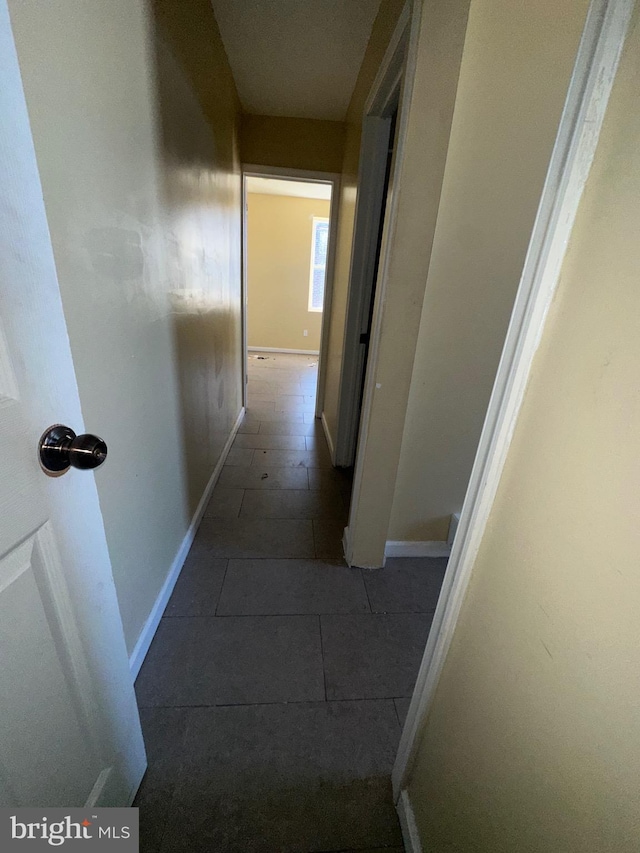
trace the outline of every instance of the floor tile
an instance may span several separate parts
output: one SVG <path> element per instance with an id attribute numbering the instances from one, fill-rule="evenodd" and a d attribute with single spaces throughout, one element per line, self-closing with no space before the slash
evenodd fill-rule
<path id="1" fill-rule="evenodd" d="M 291 413 L 277 412 L 272 409 L 268 408 L 269 403 L 252 406 L 247 407 L 247 418 L 251 420 L 270 422 L 293 423 L 302 423 L 305 416 L 303 413 Z"/>
<path id="2" fill-rule="evenodd" d="M 279 396 L 274 400 L 275 411 L 285 412 L 302 413 L 315 412 L 315 403 L 306 403 L 302 398 L 299 403 L 292 399 L 287 400 L 286 398 Z"/>
<path id="3" fill-rule="evenodd" d="M 277 435 L 259 434 L 238 434 L 234 442 L 234 446 L 247 448 L 268 449 L 297 450 L 303 450 L 307 449 L 305 442 L 305 436 L 291 435 Z"/>
<path id="4" fill-rule="evenodd" d="M 269 616 L 174 618 L 162 620 L 136 684 L 139 705 L 143 707 L 314 701 L 324 699 L 322 659 L 318 617 L 309 615 L 281 616 Z"/>
<path id="5" fill-rule="evenodd" d="M 258 433 L 260 425 L 259 421 L 245 417 L 239 426 L 238 431 L 239 434 L 251 434 Z"/>
<path id="6" fill-rule="evenodd" d="M 343 560 L 344 556 L 344 547 L 342 541 L 347 520 L 344 515 L 342 518 L 327 518 L 313 519 L 313 531 L 315 556 L 319 558 Z"/>
<path id="7" fill-rule="evenodd" d="M 422 614 L 335 615 L 321 616 L 321 622 L 327 699 L 339 699 L 406 697 L 412 694 L 420 662 L 425 648 L 431 617 Z"/>
<path id="8" fill-rule="evenodd" d="M 400 734 L 392 702 L 351 702 L 198 709 L 192 711 L 185 751 L 185 768 L 177 787 L 162 851 L 224 851 L 228 853 L 291 853 L 361 849 L 371 846 L 401 846 L 401 835 L 393 804 L 389 777 Z"/>
<path id="9" fill-rule="evenodd" d="M 400 612 L 433 612 L 436 607 L 447 564 L 447 558 L 388 558 L 384 569 L 365 571 L 364 577 L 373 612 L 393 613 Z"/>
<path id="10" fill-rule="evenodd" d="M 133 806 L 140 809 L 140 850 L 144 853 L 157 853 L 160 848 L 176 783 L 178 779 L 183 756 L 183 746 L 188 716 L 187 709 L 169 708 L 141 709 L 140 715 L 148 762 L 148 768 L 136 796 Z"/>
<path id="11" fill-rule="evenodd" d="M 281 400 L 285 403 L 295 405 L 302 405 L 305 401 L 305 396 L 302 394 L 285 393 L 281 393 L 277 395 L 278 400 Z M 315 402 L 315 397 L 310 397 L 309 400 L 311 402 Z"/>
<path id="12" fill-rule="evenodd" d="M 292 450 L 260 449 L 255 452 L 252 465 L 264 465 L 274 467 L 298 467 L 331 468 L 331 462 L 328 450 L 323 449 L 313 450 Z"/>
<path id="13" fill-rule="evenodd" d="M 234 558 L 285 557 L 315 557 L 312 521 L 302 519 L 270 519 L 241 517 L 236 519 L 219 519 L 203 518 L 195 540 L 200 545 L 208 548 L 212 556 Z"/>
<path id="14" fill-rule="evenodd" d="M 313 435 L 309 435 L 304 437 L 306 449 L 309 450 L 318 450 L 329 452 L 325 436 L 321 434 L 317 433 Z"/>
<path id="15" fill-rule="evenodd" d="M 219 518 L 231 518 L 238 517 L 244 493 L 243 489 L 223 487 L 217 484 L 205 509 L 204 514 L 205 517 Z"/>
<path id="16" fill-rule="evenodd" d="M 166 609 L 164 617 L 193 616 L 211 616 L 215 614 L 219 596 L 227 566 L 227 560 L 213 557 L 209 549 L 194 543 L 188 555 Z"/>
<path id="17" fill-rule="evenodd" d="M 405 722 L 411 700 L 411 697 L 405 697 L 401 698 L 395 698 L 394 702 L 400 725 L 403 727 Z"/>
<path id="18" fill-rule="evenodd" d="M 319 518 L 337 518 L 346 522 L 346 511 L 344 499 L 341 494 L 337 492 L 329 495 L 319 491 L 301 490 L 248 490 L 244 491 L 244 498 L 240 514 L 243 517 L 284 518 Z"/>
<path id="19" fill-rule="evenodd" d="M 250 400 L 254 393 L 260 393 L 271 392 L 276 393 L 278 384 L 268 378 L 262 379 L 252 379 L 251 377 L 247 383 L 247 393 Z"/>
<path id="20" fill-rule="evenodd" d="M 268 614 L 353 613 L 370 612 L 360 570 L 320 560 L 230 560 L 218 606 L 218 615 Z"/>
<path id="21" fill-rule="evenodd" d="M 362 573 L 343 564 L 341 539 L 348 513 L 352 472 L 332 469 L 321 423 L 313 416 L 318 358 L 284 353 L 249 353 L 249 409 L 206 510 L 203 522 L 136 684 L 150 764 L 135 805 L 141 806 L 142 853 L 211 850 L 222 853 L 352 853 L 401 853 L 402 843 L 390 789 L 390 773 L 409 700 L 431 617 L 413 610 L 430 610 L 442 568 L 436 564 L 390 559 L 384 571 Z M 369 614 L 369 598 L 384 613 Z M 298 467 L 316 459 L 327 467 Z"/>
<path id="22" fill-rule="evenodd" d="M 257 401 L 249 397 L 246 408 L 247 417 L 259 419 L 259 413 L 265 412 L 272 413 L 275 411 L 275 399 L 269 402 Z"/>
<path id="23" fill-rule="evenodd" d="M 296 435 L 315 435 L 318 431 L 318 426 L 314 423 L 310 424 L 285 422 L 263 422 L 260 423 L 259 433 L 263 434 Z"/>
<path id="24" fill-rule="evenodd" d="M 311 395 L 315 398 L 315 385 L 313 391 L 303 390 L 302 386 L 298 380 L 286 382 L 279 380 L 274 383 L 276 394 L 280 396 L 287 395 L 297 395 L 303 397 L 305 395 Z"/>
<path id="25" fill-rule="evenodd" d="M 221 472 L 218 485 L 226 487 L 245 489 L 308 489 L 307 469 L 286 468 L 250 467 L 242 467 L 224 466 Z"/>
<path id="26" fill-rule="evenodd" d="M 259 404 L 266 403 L 275 404 L 278 396 L 276 389 L 269 390 L 265 387 L 258 390 L 251 390 L 249 393 L 252 404 Z M 266 386 L 270 383 L 262 383 L 262 385 Z"/>
<path id="27" fill-rule="evenodd" d="M 232 447 L 227 455 L 224 464 L 227 466 L 247 466 L 251 465 L 253 460 L 254 450 L 237 447 Z"/>
<path id="28" fill-rule="evenodd" d="M 323 468 L 309 468 L 309 488 L 313 489 L 324 490 L 338 489 L 345 495 L 350 497 L 352 486 L 352 473 L 351 469 Z"/>

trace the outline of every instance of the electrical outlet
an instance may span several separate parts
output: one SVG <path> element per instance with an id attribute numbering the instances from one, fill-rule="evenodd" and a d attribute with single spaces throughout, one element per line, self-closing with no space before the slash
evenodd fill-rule
<path id="1" fill-rule="evenodd" d="M 303 336 L 307 337 L 308 335 L 308 330 L 306 329 L 304 330 L 303 331 Z"/>

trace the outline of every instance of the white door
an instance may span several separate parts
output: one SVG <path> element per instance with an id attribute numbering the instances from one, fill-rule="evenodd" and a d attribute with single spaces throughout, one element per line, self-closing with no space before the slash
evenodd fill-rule
<path id="1" fill-rule="evenodd" d="M 0 806 L 108 806 L 129 805 L 145 768 L 144 749 L 93 473 L 73 470 L 59 478 L 48 478 L 39 467 L 36 451 L 39 436 L 51 423 L 64 422 L 80 433 L 84 429 L 23 92 L 5 0 L 0 0 Z"/>

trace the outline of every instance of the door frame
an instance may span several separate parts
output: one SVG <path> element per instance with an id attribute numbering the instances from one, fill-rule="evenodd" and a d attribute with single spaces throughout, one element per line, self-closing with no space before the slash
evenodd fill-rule
<path id="1" fill-rule="evenodd" d="M 246 409 L 247 355 L 247 244 L 247 196 L 246 181 L 247 177 L 277 178 L 281 180 L 302 181 L 312 183 L 331 184 L 331 199 L 329 217 L 329 230 L 325 279 L 325 285 L 318 366 L 315 417 L 320 419 L 323 413 L 326 381 L 326 364 L 329 341 L 329 333 L 333 291 L 335 259 L 338 229 L 338 215 L 341 175 L 337 173 L 248 164 L 242 164 L 242 291 L 241 295 L 242 317 L 242 362 L 243 378 L 242 382 L 243 404 Z M 333 448 L 329 442 L 332 461 L 334 454 Z"/>
<path id="2" fill-rule="evenodd" d="M 548 312 L 557 285 L 577 211 L 594 156 L 635 0 L 591 0 L 542 194 L 498 370 L 442 588 L 403 731 L 392 776 L 394 794 L 408 851 L 421 850 L 407 788 L 421 739 L 422 725 L 430 710 L 455 630 L 470 576 L 492 508 L 528 382 L 532 363 L 542 336 Z"/>
<path id="3" fill-rule="evenodd" d="M 351 467 L 355 460 L 357 439 L 361 421 L 365 414 L 364 397 L 360 400 L 360 390 L 363 386 L 363 369 L 364 351 L 360 339 L 365 319 L 368 314 L 375 285 L 377 244 L 381 238 L 380 219 L 385 203 L 385 176 L 393 110 L 399 106 L 409 38 L 410 12 L 406 5 L 401 13 L 364 107 L 359 162 L 356 205 L 346 313 L 339 393 L 334 465 L 341 467 Z M 379 335 L 380 330 L 372 327 L 369 346 L 372 351 L 375 347 L 374 332 Z"/>

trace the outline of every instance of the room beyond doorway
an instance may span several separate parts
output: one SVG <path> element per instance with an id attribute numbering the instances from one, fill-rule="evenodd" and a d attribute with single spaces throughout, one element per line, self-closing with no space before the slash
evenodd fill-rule
<path id="1" fill-rule="evenodd" d="M 255 352 L 313 356 L 318 362 L 318 383 L 312 392 L 317 405 L 312 414 L 319 417 L 322 409 L 323 350 L 326 346 L 327 328 L 324 319 L 330 311 L 332 258 L 335 241 L 333 231 L 337 176 L 323 173 L 294 172 L 245 166 L 243 182 L 244 284 L 244 380 L 248 379 L 248 355 Z"/>

